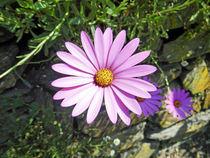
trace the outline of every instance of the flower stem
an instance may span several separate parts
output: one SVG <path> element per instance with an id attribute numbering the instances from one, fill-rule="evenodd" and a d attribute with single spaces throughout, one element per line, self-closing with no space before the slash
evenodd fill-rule
<path id="1" fill-rule="evenodd" d="M 17 67 L 22 65 L 33 56 L 40 52 L 40 51 L 44 45 L 55 33 L 55 32 L 59 31 L 60 28 L 68 16 L 69 14 L 69 12 L 66 12 L 64 16 L 61 21 L 48 36 L 46 36 L 44 40 L 38 45 L 37 45 L 35 49 L 28 54 L 21 60 L 16 64 L 0 75 L 0 79 L 7 75 L 8 74 L 12 71 Z"/>
<path id="2" fill-rule="evenodd" d="M 168 78 L 166 74 L 165 74 L 163 70 L 158 63 L 151 54 L 150 56 L 151 58 L 154 63 L 158 68 L 163 75 L 166 85 L 168 90 L 170 90 L 170 88 Z"/>

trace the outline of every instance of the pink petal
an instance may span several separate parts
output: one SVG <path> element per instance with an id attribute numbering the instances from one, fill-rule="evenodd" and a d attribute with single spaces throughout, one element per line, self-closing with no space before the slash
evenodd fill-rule
<path id="1" fill-rule="evenodd" d="M 96 84 L 90 83 L 89 84 L 81 85 L 73 87 L 68 88 L 64 88 L 57 92 L 53 97 L 53 99 L 58 100 L 71 97 L 81 92 L 82 91 L 83 91 L 95 85 Z"/>
<path id="2" fill-rule="evenodd" d="M 85 84 L 92 82 L 93 82 L 93 77 L 87 78 L 89 77 L 62 77 L 64 78 L 60 78 L 52 82 L 51 85 L 55 87 L 63 88 L 68 87 L 72 87 L 80 85 Z"/>
<path id="3" fill-rule="evenodd" d="M 126 34 L 125 30 L 122 30 L 116 37 L 110 49 L 109 56 L 108 54 L 107 66 L 110 67 L 115 59 L 117 55 L 121 50 L 124 44 L 126 36 Z"/>
<path id="4" fill-rule="evenodd" d="M 105 89 L 104 87 L 104 93 L 105 105 L 107 113 L 109 117 L 113 124 L 115 124 L 117 121 L 117 115 L 116 106 L 118 106 L 118 105 L 114 96 L 112 89 L 110 87 L 106 87 Z"/>
<path id="5" fill-rule="evenodd" d="M 80 92 L 81 91 L 85 90 L 85 89 L 90 87 L 94 84 L 93 83 L 89 83 L 89 84 L 77 86 L 76 87 L 64 88 L 57 92 L 53 97 L 54 100 L 60 100 L 65 98 L 70 97 Z"/>
<path id="6" fill-rule="evenodd" d="M 146 81 L 141 79 L 133 78 L 122 78 L 124 77 L 118 78 L 117 77 L 114 79 L 118 81 L 119 79 L 120 81 L 125 83 L 126 84 L 133 85 L 131 86 L 135 85 L 135 87 L 137 87 L 143 90 L 150 91 L 156 91 L 157 89 L 154 85 L 149 82 Z"/>
<path id="7" fill-rule="evenodd" d="M 89 59 L 95 67 L 99 70 L 99 66 L 96 58 L 95 53 L 94 47 L 91 41 L 91 40 L 86 32 L 82 31 L 81 32 L 81 40 L 82 44 L 87 56 L 88 56 Z"/>
<path id="8" fill-rule="evenodd" d="M 66 47 L 72 55 L 79 59 L 85 64 L 89 66 L 89 67 L 93 69 L 93 71 L 97 71 L 96 70 L 89 60 L 88 59 L 84 51 L 76 45 L 70 42 L 65 42 L 65 45 Z"/>
<path id="9" fill-rule="evenodd" d="M 157 70 L 157 68 L 151 65 L 137 65 L 139 66 L 135 66 L 127 69 L 120 72 L 117 70 L 114 71 L 114 73 L 115 73 L 117 77 L 138 77 L 147 75 L 153 73 Z"/>
<path id="10" fill-rule="evenodd" d="M 119 116 L 123 122 L 127 125 L 130 125 L 131 120 L 128 109 L 123 104 L 116 95 L 116 94 L 113 93 L 118 106 L 116 106 L 117 114 L 118 112 Z"/>
<path id="11" fill-rule="evenodd" d="M 103 88 L 99 87 L 99 88 L 96 93 L 89 107 L 87 114 L 87 122 L 88 124 L 92 123 L 98 114 L 100 110 L 103 98 Z"/>
<path id="12" fill-rule="evenodd" d="M 99 65 L 100 68 L 103 68 L 105 64 L 104 61 L 104 43 L 103 34 L 100 28 L 97 28 L 95 32 L 94 38 L 95 50 L 96 55 Z"/>
<path id="13" fill-rule="evenodd" d="M 66 107 L 71 106 L 78 103 L 80 101 L 86 96 L 89 95 L 90 91 L 94 91 L 95 90 L 95 86 L 90 86 L 92 87 L 87 88 L 82 91 L 81 91 L 78 93 L 70 97 L 69 96 L 62 101 L 61 105 L 62 107 Z"/>
<path id="14" fill-rule="evenodd" d="M 88 94 L 89 95 L 87 95 L 78 102 L 74 108 L 72 112 L 72 117 L 75 117 L 79 115 L 85 111 L 89 106 L 95 94 L 98 89 L 98 87 L 94 85 L 94 86 L 93 90 L 89 91 Z"/>
<path id="15" fill-rule="evenodd" d="M 138 103 L 134 97 L 135 96 L 133 96 L 122 91 L 117 88 L 116 89 L 113 85 L 112 88 L 115 93 L 127 108 L 129 109 L 133 112 L 139 115 L 142 113 L 141 109 Z"/>
<path id="16" fill-rule="evenodd" d="M 52 65 L 52 69 L 57 72 L 63 74 L 76 76 L 85 77 L 92 77 L 93 75 L 87 73 L 79 70 L 80 69 L 77 69 L 69 65 L 63 63 L 60 63 Z"/>
<path id="17" fill-rule="evenodd" d="M 126 80 L 119 79 L 115 79 L 112 84 L 122 90 L 126 92 L 135 96 L 138 96 L 144 98 L 151 98 L 151 96 L 146 90 L 139 88 L 139 87 L 132 84 L 133 82 L 126 81 Z"/>
<path id="18" fill-rule="evenodd" d="M 82 61 L 77 58 L 69 53 L 64 52 L 60 51 L 59 51 L 56 53 L 59 58 L 71 66 L 72 66 L 79 69 L 92 74 L 95 74 L 96 70 L 95 70 L 91 67 L 90 67 L 82 62 Z"/>
<path id="19" fill-rule="evenodd" d="M 140 42 L 139 38 L 136 38 L 132 40 L 127 44 L 125 46 L 117 56 L 111 67 L 113 68 L 111 69 L 114 69 L 125 62 L 135 51 L 137 48 L 139 44 L 139 40 Z"/>
<path id="20" fill-rule="evenodd" d="M 150 52 L 151 51 L 143 51 L 145 52 L 141 52 L 134 55 L 127 59 L 123 64 L 119 65 L 120 66 L 116 68 L 116 72 L 117 70 L 118 72 L 124 70 L 137 64 L 141 62 L 149 56 Z"/>
<path id="21" fill-rule="evenodd" d="M 104 43 L 104 64 L 108 63 L 107 62 L 108 54 L 112 44 L 113 38 L 113 36 L 111 28 L 108 27 L 105 31 L 103 37 L 104 41 L 103 39 Z"/>
<path id="22" fill-rule="evenodd" d="M 78 58 L 80 58 L 82 55 L 82 57 L 86 57 L 86 55 L 84 51 L 79 47 L 73 43 L 69 42 L 65 42 L 65 45 L 69 52 L 74 56 Z"/>

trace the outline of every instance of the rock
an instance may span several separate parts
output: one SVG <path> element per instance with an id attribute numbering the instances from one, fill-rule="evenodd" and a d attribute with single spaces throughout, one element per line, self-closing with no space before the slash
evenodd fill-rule
<path id="1" fill-rule="evenodd" d="M 165 17 L 162 21 L 162 23 L 165 29 L 174 29 L 184 27 L 184 22 L 188 22 L 192 15 L 196 13 L 197 9 L 197 8 L 196 4 L 191 4 L 191 6 L 179 11 L 179 13 L 177 14 L 170 14 Z"/>
<path id="2" fill-rule="evenodd" d="M 159 146 L 159 142 L 155 141 L 151 141 L 149 142 L 145 142 L 141 145 L 141 149 L 135 154 L 134 158 L 141 158 L 139 157 L 145 158 L 149 158 L 151 157 L 153 153 L 157 151 Z"/>
<path id="3" fill-rule="evenodd" d="M 100 112 L 96 118 L 96 120 L 92 123 L 90 125 L 86 123 L 86 118 L 83 113 L 82 117 L 78 117 L 76 118 L 78 126 L 78 129 L 84 133 L 92 137 L 99 137 L 105 135 L 110 135 L 114 133 L 120 132 L 124 129 L 133 125 L 143 122 L 144 118 L 138 118 L 134 113 L 130 113 L 131 119 L 131 125 L 129 126 L 125 125 L 121 120 L 122 119 L 118 118 L 118 122 L 114 125 L 109 119 L 104 106 L 103 106 L 100 111 Z"/>
<path id="4" fill-rule="evenodd" d="M 137 143 L 139 144 L 139 145 L 123 152 L 120 152 L 120 158 L 142 158 L 140 157 L 145 158 L 150 158 L 153 153 L 157 151 L 159 146 L 159 142 L 155 141 L 141 141 Z"/>
<path id="5" fill-rule="evenodd" d="M 178 141 L 173 144 L 170 144 L 166 142 L 161 143 L 161 147 L 155 155 L 155 157 L 159 158 L 168 157 L 179 158 L 183 157 L 186 158 L 199 157 L 203 158 L 208 157 L 210 156 L 208 151 L 209 151 L 210 146 L 209 145 L 210 135 L 210 131 L 209 133 L 210 127 L 208 122 L 207 129 L 204 131 L 199 133 L 188 139 Z"/>
<path id="6" fill-rule="evenodd" d="M 171 63 L 178 62 L 182 61 L 182 59 L 187 59 L 197 57 L 210 52 L 210 46 L 208 41 L 210 41 L 210 32 L 206 32 L 202 31 L 198 32 L 190 30 L 181 35 L 176 40 L 169 42 L 164 45 L 163 50 L 159 58 L 161 62 L 167 62 Z"/>
<path id="7" fill-rule="evenodd" d="M 4 73 L 4 72 L 8 69 L 14 64 L 15 58 L 17 54 L 19 51 L 19 49 L 15 43 L 11 42 L 6 45 L 4 44 L 0 44 L 0 74 Z M 14 73 L 10 73 L 5 77 L 1 79 L 0 80 L 0 93 L 4 90 L 13 87 L 16 83 L 17 77 Z"/>
<path id="8" fill-rule="evenodd" d="M 210 85 L 208 85 L 210 81 L 210 75 L 208 73 L 208 69 L 204 60 L 196 66 L 193 70 L 186 74 L 186 75 L 183 79 L 183 85 L 186 90 L 189 90 L 194 94 L 201 92 L 202 92 Z"/>
<path id="9" fill-rule="evenodd" d="M 33 69 L 32 69 L 27 77 L 27 81 L 28 79 L 32 84 L 37 85 L 43 87 L 48 90 L 53 91 L 54 91 L 54 92 L 59 90 L 59 89 L 52 86 L 51 87 L 51 82 L 61 77 L 67 76 L 68 75 L 63 75 L 56 72 L 51 69 L 51 65 L 53 65 L 52 63 L 48 63 L 42 66 L 38 69 L 37 70 Z"/>
<path id="10" fill-rule="evenodd" d="M 165 110 L 161 110 L 157 115 L 152 121 L 156 123 L 156 124 L 162 128 L 167 128 L 174 124 L 178 122 L 179 120 L 178 118 L 174 118 L 172 114 L 168 113 L 169 112 Z"/>
<path id="11" fill-rule="evenodd" d="M 14 34 L 13 34 L 6 29 L 2 27 L 0 27 L 0 43 L 2 43 L 6 42 L 10 40 L 14 37 Z"/>
<path id="12" fill-rule="evenodd" d="M 119 138 L 121 142 L 119 149 L 121 151 L 126 150 L 130 148 L 132 148 L 139 145 L 137 144 L 142 140 L 144 139 L 144 131 L 146 123 L 147 122 L 143 122 L 141 123 L 140 123 L 134 126 L 129 127 L 125 129 L 121 130 L 121 132 L 118 132 L 112 135 L 112 137 Z"/>
<path id="13" fill-rule="evenodd" d="M 171 82 L 177 78 L 178 77 L 179 77 L 182 71 L 182 69 L 180 65 L 181 64 L 175 63 L 171 64 L 163 65 L 160 65 L 166 75 L 167 75 L 169 82 Z M 164 85 L 165 85 L 165 80 L 163 74 L 159 71 L 157 70 L 156 72 L 151 75 L 150 76 L 152 80 L 152 82 L 157 83 L 158 83 L 158 87 L 159 85 L 160 87 Z"/>
<path id="14" fill-rule="evenodd" d="M 187 118 L 189 119 L 183 120 L 165 129 L 157 130 L 152 132 L 148 132 L 146 135 L 147 138 L 161 141 L 165 140 L 169 140 L 172 142 L 179 141 L 181 138 L 182 140 L 188 138 L 201 131 L 203 130 L 201 129 L 205 129 L 205 127 L 208 123 L 210 119 L 210 110 L 206 110 L 208 111 L 198 113 L 193 115 L 194 116 Z"/>
<path id="15" fill-rule="evenodd" d="M 205 109 L 209 108 L 210 104 L 210 87 L 206 90 L 206 94 L 203 107 Z"/>

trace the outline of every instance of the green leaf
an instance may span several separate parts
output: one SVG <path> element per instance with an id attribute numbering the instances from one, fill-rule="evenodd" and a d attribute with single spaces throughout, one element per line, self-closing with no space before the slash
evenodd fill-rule
<path id="1" fill-rule="evenodd" d="M 21 7 L 26 8 L 33 8 L 33 0 L 17 0 L 18 3 Z"/>
<path id="2" fill-rule="evenodd" d="M 45 1 L 38 1 L 34 3 L 34 7 L 38 10 L 43 9 L 48 7 L 50 5 Z"/>
<path id="3" fill-rule="evenodd" d="M 111 1 L 110 0 L 106 0 L 106 4 L 111 8 L 114 9 L 115 8 L 115 4 Z"/>
<path id="4" fill-rule="evenodd" d="M 21 39 L 23 35 L 25 29 L 23 28 L 21 29 L 16 32 L 16 36 L 18 37 L 16 41 L 18 43 Z"/>
<path id="5" fill-rule="evenodd" d="M 72 24 L 75 25 L 79 25 L 83 23 L 83 20 L 79 17 L 73 17 L 75 18 L 71 18 L 69 21 L 69 24 L 72 25 Z"/>

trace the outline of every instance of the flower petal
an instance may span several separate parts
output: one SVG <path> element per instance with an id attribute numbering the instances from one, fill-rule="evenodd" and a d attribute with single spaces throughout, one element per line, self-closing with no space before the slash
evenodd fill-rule
<path id="1" fill-rule="evenodd" d="M 84 64 L 89 65 L 87 66 L 93 69 L 93 71 L 96 71 L 96 68 L 91 63 L 87 57 L 84 51 L 76 45 L 70 42 L 65 42 L 65 45 L 68 50 L 72 55 L 81 60 Z"/>
<path id="2" fill-rule="evenodd" d="M 90 77 L 94 76 L 90 74 L 82 71 L 71 66 L 67 64 L 63 63 L 60 63 L 52 65 L 52 69 L 57 72 L 63 74 L 76 76 L 85 77 Z"/>
<path id="3" fill-rule="evenodd" d="M 135 87 L 137 87 L 143 90 L 150 91 L 156 91 L 157 89 L 154 85 L 149 82 L 146 81 L 141 79 L 133 78 L 126 78 L 120 77 L 122 78 L 117 78 L 117 77 L 116 75 L 115 81 L 125 82 L 123 83 L 128 84 L 132 86 L 135 85 Z"/>
<path id="4" fill-rule="evenodd" d="M 132 83 L 134 82 L 129 82 L 129 80 L 115 79 L 112 83 L 113 85 L 126 92 L 135 96 L 138 96 L 144 98 L 151 98 L 151 96 L 146 90 L 142 89 L 137 86 L 134 86 Z"/>
<path id="5" fill-rule="evenodd" d="M 139 44 L 139 40 L 140 42 L 139 38 L 136 38 L 132 40 L 127 44 L 125 46 L 117 56 L 115 59 L 115 60 L 112 65 L 112 69 L 114 70 L 114 69 L 122 64 L 124 65 L 124 62 L 134 53 L 137 48 Z"/>
<path id="6" fill-rule="evenodd" d="M 95 53 L 97 58 L 97 60 L 99 64 L 100 69 L 104 67 L 105 63 L 104 62 L 104 41 L 103 34 L 100 28 L 96 28 L 95 34 L 94 37 Z"/>
<path id="7" fill-rule="evenodd" d="M 79 115 L 85 111 L 89 106 L 95 94 L 98 89 L 98 87 L 94 85 L 94 88 L 90 91 L 88 93 L 88 95 L 87 95 L 78 102 L 74 108 L 72 112 L 72 117 L 78 116 Z"/>
<path id="8" fill-rule="evenodd" d="M 159 101 L 151 99 L 147 99 L 147 101 L 151 104 L 159 106 L 161 106 L 163 104 Z M 152 95 L 152 97 L 153 97 L 153 96 Z"/>
<path id="9" fill-rule="evenodd" d="M 51 83 L 52 86 L 62 88 L 68 87 L 72 87 L 80 85 L 85 84 L 92 82 L 93 82 L 93 77 L 62 77 L 64 78 L 60 78 L 56 80 Z"/>
<path id="10" fill-rule="evenodd" d="M 116 95 L 115 93 L 114 95 L 117 102 L 118 106 L 116 106 L 117 112 L 119 115 L 119 116 L 121 119 L 127 126 L 130 125 L 131 120 L 128 109 L 125 107 L 125 106 L 119 99 Z"/>
<path id="11" fill-rule="evenodd" d="M 150 52 L 151 51 L 143 51 L 145 52 L 141 52 L 134 55 L 127 59 L 128 60 L 123 63 L 124 64 L 118 65 L 120 66 L 116 68 L 116 72 L 117 70 L 118 72 L 124 70 L 137 64 L 141 62 L 149 56 Z"/>
<path id="12" fill-rule="evenodd" d="M 103 96 L 104 91 L 103 93 L 103 88 L 99 87 L 99 88 L 96 93 L 89 107 L 87 114 L 87 122 L 88 124 L 92 123 L 98 114 L 100 110 L 102 104 Z"/>
<path id="13" fill-rule="evenodd" d="M 110 49 L 110 51 L 108 55 L 107 66 L 110 67 L 115 59 L 117 55 L 121 50 L 124 44 L 126 36 L 126 34 L 125 30 L 122 30 L 116 37 Z"/>
<path id="14" fill-rule="evenodd" d="M 93 91 L 95 90 L 95 86 L 91 86 L 88 88 L 84 89 L 84 90 L 79 92 L 79 93 L 72 95 L 71 97 L 69 96 L 62 101 L 61 105 L 62 107 L 66 107 L 71 106 L 78 103 L 80 101 L 86 96 L 91 92 L 89 91 Z"/>
<path id="15" fill-rule="evenodd" d="M 133 112 L 139 115 L 141 115 L 142 111 L 139 105 L 138 104 L 138 103 L 134 97 L 135 96 L 133 96 L 122 91 L 117 88 L 116 89 L 113 85 L 112 88 L 115 93 L 126 107 Z"/>
<path id="16" fill-rule="evenodd" d="M 113 36 L 111 28 L 108 27 L 105 31 L 103 35 L 103 40 L 104 38 L 103 42 L 104 40 L 104 64 L 108 63 L 107 62 L 108 54 L 110 50 L 113 40 Z"/>
<path id="17" fill-rule="evenodd" d="M 146 106 L 148 106 L 153 110 L 158 112 L 159 110 L 156 106 L 156 104 L 154 104 L 150 103 L 147 99 L 145 103 L 148 105 Z M 150 112 L 150 114 L 151 114 L 151 113 Z"/>
<path id="18" fill-rule="evenodd" d="M 99 67 L 95 54 L 95 52 L 93 44 L 90 38 L 86 32 L 82 31 L 81 32 L 81 40 L 82 44 L 87 56 L 88 56 L 89 60 L 91 61 L 94 66 L 95 64 L 95 66 L 99 71 Z"/>
<path id="19" fill-rule="evenodd" d="M 104 93 L 105 105 L 107 113 L 109 117 L 113 124 L 115 124 L 117 121 L 117 113 L 116 106 L 118 106 L 118 105 L 114 96 L 112 89 L 110 87 L 106 87 L 105 89 L 104 87 Z"/>
<path id="20" fill-rule="evenodd" d="M 60 51 L 59 51 L 56 53 L 58 57 L 66 63 L 74 67 L 86 72 L 93 74 L 95 74 L 96 70 L 93 70 L 92 67 L 89 66 L 85 64 L 80 60 L 74 56 L 69 53 Z"/>
<path id="21" fill-rule="evenodd" d="M 90 83 L 88 84 L 82 85 L 68 88 L 64 88 L 57 92 L 53 97 L 54 100 L 59 100 L 63 99 L 67 97 L 70 97 L 90 87 L 94 84 Z"/>
<path id="22" fill-rule="evenodd" d="M 116 70 L 113 72 L 115 73 L 117 77 L 138 77 L 147 75 L 153 73 L 157 70 L 157 68 L 151 65 L 137 65 L 139 66 L 135 66 L 119 72 L 120 71 Z"/>

